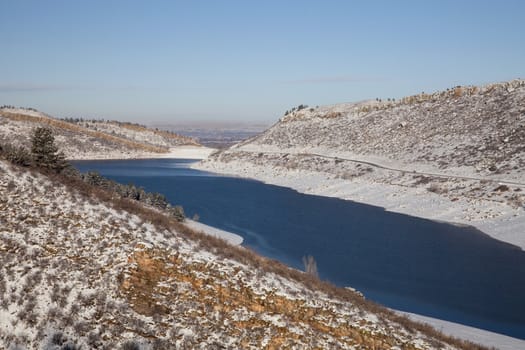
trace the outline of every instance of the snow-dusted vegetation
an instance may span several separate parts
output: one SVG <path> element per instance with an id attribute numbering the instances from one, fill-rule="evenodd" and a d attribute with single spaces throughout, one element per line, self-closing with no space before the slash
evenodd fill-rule
<path id="1" fill-rule="evenodd" d="M 474 345 L 446 338 L 427 326 L 415 324 L 365 300 L 353 291 L 333 287 L 311 276 L 258 256 L 244 248 L 232 246 L 221 240 L 195 232 L 172 218 L 136 202 L 120 198 L 77 179 L 55 174 L 45 175 L 32 168 L 20 168 L 0 159 L 0 349 L 99 349 L 264 348 L 430 349 L 479 348 Z"/>

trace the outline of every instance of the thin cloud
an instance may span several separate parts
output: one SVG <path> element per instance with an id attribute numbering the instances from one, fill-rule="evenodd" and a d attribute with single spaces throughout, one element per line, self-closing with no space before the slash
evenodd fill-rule
<path id="1" fill-rule="evenodd" d="M 32 92 L 60 91 L 75 90 L 137 90 L 144 89 L 143 87 L 131 85 L 121 86 L 114 86 L 100 85 L 96 87 L 87 85 L 83 86 L 79 85 L 62 85 L 44 84 L 22 83 L 9 83 L 5 84 L 0 84 L 0 93 Z"/>
<path id="2" fill-rule="evenodd" d="M 327 76 L 323 77 L 316 77 L 301 79 L 284 81 L 284 83 L 289 84 L 319 84 L 340 83 L 349 83 L 366 82 L 379 81 L 384 79 L 368 77 L 339 76 Z"/>
<path id="3" fill-rule="evenodd" d="M 76 87 L 56 85 L 39 84 L 17 83 L 11 83 L 9 84 L 0 84 L 0 92 L 6 93 L 13 92 L 36 92 L 49 91 L 70 90 Z"/>

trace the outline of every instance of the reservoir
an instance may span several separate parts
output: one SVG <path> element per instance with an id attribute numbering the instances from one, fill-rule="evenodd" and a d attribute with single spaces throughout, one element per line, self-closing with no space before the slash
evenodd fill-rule
<path id="1" fill-rule="evenodd" d="M 316 260 L 320 277 L 342 287 L 350 286 L 362 292 L 366 297 L 391 308 L 443 319 L 525 339 L 525 252 L 519 248 L 496 240 L 471 227 L 461 227 L 386 211 L 381 208 L 339 199 L 302 194 L 290 189 L 241 178 L 230 177 L 189 169 L 192 160 L 153 159 L 149 160 L 75 161 L 74 165 L 83 172 L 92 170 L 124 184 L 132 183 L 148 191 L 163 193 L 173 205 L 182 205 L 188 218 L 198 214 L 200 222 L 241 235 L 244 239 L 244 245 L 268 257 L 279 260 L 295 268 L 303 269 L 301 258 L 311 254 Z"/>

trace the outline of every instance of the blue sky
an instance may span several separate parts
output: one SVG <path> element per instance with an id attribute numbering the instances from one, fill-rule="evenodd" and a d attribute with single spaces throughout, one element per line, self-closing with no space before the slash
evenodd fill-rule
<path id="1" fill-rule="evenodd" d="M 58 117 L 77 116 L 126 120 L 147 123 L 154 121 L 185 121 L 226 120 L 256 122 L 273 122 L 288 109 L 299 104 L 319 105 L 368 99 L 395 97 L 444 89 L 456 85 L 481 84 L 525 77 L 525 1 L 520 0 L 338 1 L 217 1 L 45 0 L 0 0 L 0 104 L 33 107 Z"/>

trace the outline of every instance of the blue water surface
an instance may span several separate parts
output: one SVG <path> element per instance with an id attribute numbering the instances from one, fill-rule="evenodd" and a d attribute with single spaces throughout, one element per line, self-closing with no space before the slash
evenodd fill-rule
<path id="1" fill-rule="evenodd" d="M 351 286 L 363 292 L 366 297 L 389 307 L 473 326 L 525 339 L 525 252 L 519 248 L 496 240 L 471 227 L 461 227 L 385 211 L 381 208 L 333 198 L 302 194 L 290 189 L 241 178 L 221 176 L 188 168 L 192 160 L 157 159 L 153 160 L 77 161 L 73 164 L 81 171 L 93 170 L 122 183 L 132 183 L 147 190 L 164 194 L 173 205 L 182 205 L 188 217 L 198 214 L 202 223 L 242 235 L 245 245 L 264 255 L 281 261 L 296 268 L 302 268 L 301 258 L 306 255 L 314 256 L 318 266 L 320 277 L 340 286 Z"/>

